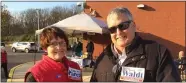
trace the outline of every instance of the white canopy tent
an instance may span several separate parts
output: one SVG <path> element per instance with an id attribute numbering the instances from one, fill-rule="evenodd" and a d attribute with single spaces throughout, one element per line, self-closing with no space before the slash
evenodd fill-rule
<path id="1" fill-rule="evenodd" d="M 104 33 L 108 33 L 107 26 L 107 24 L 100 20 L 87 14 L 83 13 L 79 14 L 78 14 L 67 18 L 63 20 L 58 22 L 51 25 L 49 26 L 53 26 L 58 27 L 63 30 L 68 34 L 77 34 L 86 32 L 90 32 L 103 34 Z M 39 29 L 41 30 L 37 30 L 36 33 L 36 34 L 40 34 L 41 33 L 43 29 Z"/>

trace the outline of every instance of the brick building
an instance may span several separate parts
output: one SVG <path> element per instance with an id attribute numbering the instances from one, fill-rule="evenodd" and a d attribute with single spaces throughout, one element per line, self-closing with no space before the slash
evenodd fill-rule
<path id="1" fill-rule="evenodd" d="M 118 6 L 126 7 L 130 10 L 133 15 L 137 28 L 137 30 L 144 39 L 147 39 L 154 40 L 166 46 L 171 52 L 174 58 L 177 58 L 178 53 L 181 49 L 185 51 L 185 37 L 186 19 L 185 15 L 186 9 L 186 2 L 182 1 L 176 2 L 158 2 L 148 1 L 150 2 L 142 1 L 128 2 L 124 1 L 120 2 L 95 2 L 86 0 L 85 5 L 84 11 L 88 14 L 91 14 L 97 18 L 102 20 L 106 22 L 106 17 L 110 10 Z M 109 35 L 103 34 L 105 35 L 96 34 L 91 36 L 84 34 L 83 47 L 83 51 L 85 52 L 86 51 L 87 37 L 91 37 L 95 45 L 94 56 L 99 56 L 99 55 L 103 50 L 106 45 L 110 42 L 111 42 L 110 39 Z M 137 6 L 141 6 L 142 7 L 137 7 Z M 92 12 L 95 11 L 94 13 Z"/>

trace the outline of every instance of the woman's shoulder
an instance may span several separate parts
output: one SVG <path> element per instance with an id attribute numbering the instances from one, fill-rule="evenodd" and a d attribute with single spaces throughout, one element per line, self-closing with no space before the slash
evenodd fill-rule
<path id="1" fill-rule="evenodd" d="M 33 66 L 37 66 L 42 64 L 43 62 L 43 60 L 38 60 L 40 61 L 35 61 L 35 65 Z"/>
<path id="2" fill-rule="evenodd" d="M 80 69 L 80 68 L 79 64 L 73 61 L 70 61 L 69 59 L 69 66 L 72 67 L 79 69 Z"/>
<path id="3" fill-rule="evenodd" d="M 34 66 L 31 67 L 31 70 L 36 70 L 36 71 L 40 70 L 44 68 L 43 65 L 44 67 L 44 61 L 42 60 L 38 61 L 36 61 Z"/>

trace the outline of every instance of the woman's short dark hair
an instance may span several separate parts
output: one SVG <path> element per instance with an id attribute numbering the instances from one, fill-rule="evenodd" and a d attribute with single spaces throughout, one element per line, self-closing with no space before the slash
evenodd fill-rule
<path id="1" fill-rule="evenodd" d="M 40 37 L 40 44 L 43 49 L 45 49 L 49 46 L 50 42 L 53 38 L 56 38 L 57 40 L 58 37 L 65 40 L 65 41 L 67 45 L 68 48 L 68 39 L 66 35 L 63 30 L 60 29 L 56 27 L 52 26 L 46 28 L 41 32 Z"/>

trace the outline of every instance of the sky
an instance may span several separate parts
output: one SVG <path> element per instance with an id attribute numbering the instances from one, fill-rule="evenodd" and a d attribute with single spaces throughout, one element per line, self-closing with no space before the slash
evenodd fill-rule
<path id="1" fill-rule="evenodd" d="M 37 9 L 50 8 L 57 6 L 62 6 L 69 7 L 74 4 L 75 6 L 77 2 L 74 2 L 70 1 L 72 2 L 66 2 L 68 1 L 64 2 L 65 1 L 51 2 L 52 1 L 48 2 L 50 1 L 46 2 L 47 1 L 43 2 L 45 1 L 35 2 L 27 2 L 29 1 L 25 2 L 19 2 L 21 1 L 17 2 L 16 1 L 12 2 L 8 2 L 4 1 L 3 0 L 2 5 L 5 4 L 6 5 L 8 10 L 12 13 L 23 11 L 31 8 Z"/>

